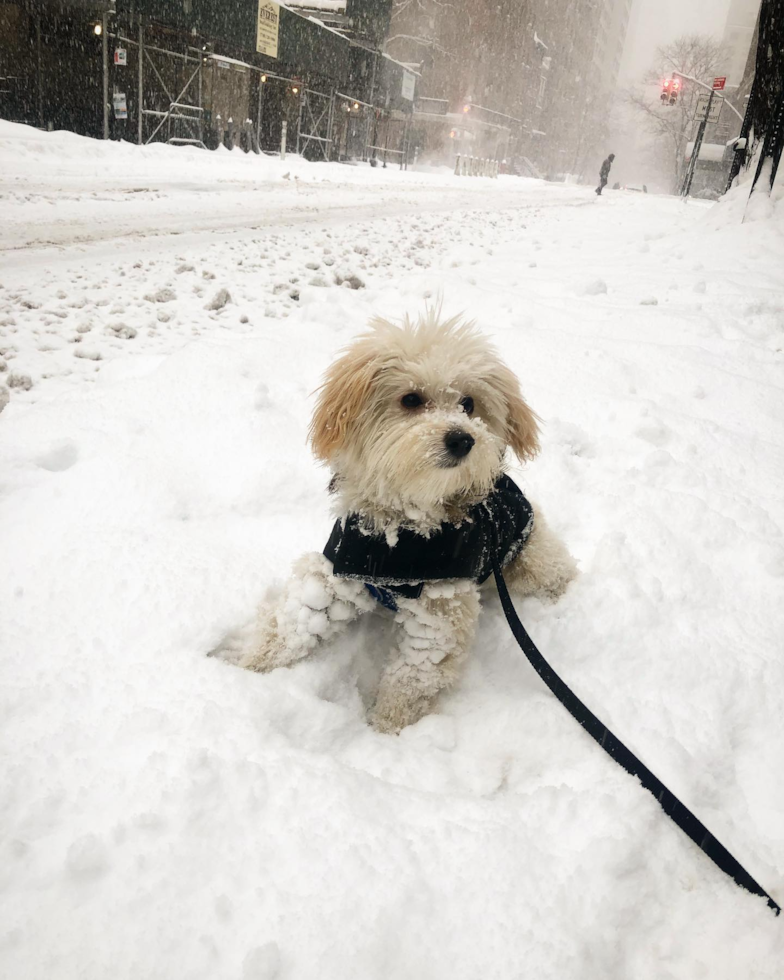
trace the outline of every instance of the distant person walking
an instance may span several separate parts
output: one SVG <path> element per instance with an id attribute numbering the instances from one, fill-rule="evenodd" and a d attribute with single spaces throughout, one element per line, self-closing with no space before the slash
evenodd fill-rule
<path id="1" fill-rule="evenodd" d="M 600 169 L 600 183 L 595 192 L 599 196 L 601 196 L 602 190 L 607 185 L 610 169 L 615 157 L 614 153 L 610 153 L 608 157 L 603 162 Z"/>

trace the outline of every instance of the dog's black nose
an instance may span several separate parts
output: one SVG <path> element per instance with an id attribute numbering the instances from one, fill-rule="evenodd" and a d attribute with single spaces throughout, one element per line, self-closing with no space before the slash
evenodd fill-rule
<path id="1" fill-rule="evenodd" d="M 459 429 L 455 429 L 446 433 L 444 440 L 446 448 L 451 456 L 457 459 L 463 458 L 469 454 L 475 442 L 474 438 L 466 432 Z"/>

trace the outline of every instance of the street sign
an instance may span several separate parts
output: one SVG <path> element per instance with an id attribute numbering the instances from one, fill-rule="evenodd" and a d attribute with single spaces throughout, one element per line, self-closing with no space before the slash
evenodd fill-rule
<path id="1" fill-rule="evenodd" d="M 117 65 L 127 66 L 127 49 L 120 47 L 114 50 L 114 64 Z"/>
<path id="2" fill-rule="evenodd" d="M 710 107 L 710 112 L 708 115 L 708 105 L 711 100 L 712 93 L 705 92 L 700 94 L 697 101 L 694 121 L 702 121 L 707 118 L 707 123 L 715 123 L 718 121 L 723 103 L 723 97 L 713 95 Z"/>
<path id="3" fill-rule="evenodd" d="M 713 81 L 713 89 L 717 91 L 725 89 L 726 77 L 716 77 Z"/>
<path id="4" fill-rule="evenodd" d="M 128 115 L 127 106 L 126 93 L 114 92 L 112 99 L 115 119 L 127 119 Z"/>
<path id="5" fill-rule="evenodd" d="M 280 4 L 271 0 L 258 0 L 256 50 L 257 52 L 278 59 L 280 12 Z"/>

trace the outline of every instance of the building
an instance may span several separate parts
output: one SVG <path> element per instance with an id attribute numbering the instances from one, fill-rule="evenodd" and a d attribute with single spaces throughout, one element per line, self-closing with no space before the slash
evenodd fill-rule
<path id="1" fill-rule="evenodd" d="M 370 47 L 380 48 L 387 36 L 393 4 L 393 0 L 286 0 L 286 6 L 294 10 L 317 18 L 326 26 Z"/>
<path id="2" fill-rule="evenodd" d="M 735 87 L 739 86 L 743 77 L 754 35 L 756 23 L 760 8 L 760 0 L 732 0 L 723 33 L 722 44 L 727 53 L 726 66 L 727 85 Z"/>
<path id="3" fill-rule="evenodd" d="M 554 176 L 580 172 L 599 130 L 597 119 L 602 116 L 599 64 L 604 72 L 604 61 L 596 46 L 600 15 L 607 6 L 607 45 L 617 32 L 614 23 L 616 1 L 623 7 L 620 24 L 628 22 L 628 0 L 605 0 L 604 6 L 582 0 L 450 0 L 449 4 L 436 0 L 401 1 L 394 3 L 386 48 L 399 62 L 416 65 L 422 74 L 414 120 L 414 138 L 422 154 L 435 162 L 452 163 L 457 154 L 505 159 L 508 165 L 528 173 L 545 173 Z M 615 73 L 614 53 L 608 75 Z"/>
<path id="4" fill-rule="evenodd" d="M 632 0 L 602 0 L 600 8 L 594 51 L 594 66 L 601 83 L 609 90 L 613 90 L 617 83 L 628 30 L 632 4 Z"/>
<path id="5" fill-rule="evenodd" d="M 726 78 L 726 84 L 720 95 L 722 103 L 718 119 L 705 127 L 704 138 L 696 164 L 690 194 L 716 199 L 725 191 L 735 157 L 732 142 L 740 133 L 750 94 L 755 71 L 760 0 L 732 0 L 722 41 L 723 54 L 720 71 Z M 690 162 L 695 142 L 694 137 L 686 146 L 685 162 Z M 698 133 L 696 122 L 694 136 Z"/>
<path id="6" fill-rule="evenodd" d="M 782 0 L 762 0 L 755 30 L 754 41 L 741 85 L 741 90 L 748 89 L 747 104 L 738 146 L 728 180 L 728 188 L 743 170 L 747 171 L 753 190 L 771 192 L 776 181 L 784 145 L 784 19 L 782 15 Z"/>
<path id="7" fill-rule="evenodd" d="M 396 159 L 403 156 L 415 94 L 416 76 L 370 43 L 386 27 L 391 0 L 350 0 L 344 5 L 352 36 L 329 27 L 317 16 L 268 0 L 107 0 L 0 0 L 0 116 L 48 129 L 65 129 L 89 136 L 129 140 L 141 144 L 157 141 L 214 147 L 221 143 L 257 151 L 279 148 L 285 125 L 289 147 L 313 159 L 364 158 L 375 155 L 374 144 Z"/>

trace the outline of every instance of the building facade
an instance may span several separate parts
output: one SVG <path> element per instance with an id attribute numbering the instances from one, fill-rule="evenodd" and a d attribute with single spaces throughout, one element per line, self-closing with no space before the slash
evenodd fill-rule
<path id="1" fill-rule="evenodd" d="M 742 170 L 747 170 L 754 190 L 765 190 L 770 193 L 777 179 L 781 181 L 780 161 L 784 150 L 784 0 L 762 0 L 755 30 L 755 35 L 741 87 L 748 90 L 746 110 L 740 134 L 742 142 L 735 154 L 729 177 L 728 186 L 737 178 Z"/>
<path id="2" fill-rule="evenodd" d="M 266 0 L 7 0 L 0 0 L 0 116 L 40 126 L 144 143 L 154 140 L 272 150 L 280 143 L 285 122 L 290 145 L 315 158 L 400 157 L 412 147 L 418 158 L 453 165 L 458 154 L 504 161 L 508 171 L 564 178 L 585 173 L 598 152 L 605 156 L 604 126 L 628 22 L 629 0 L 290 0 L 285 5 Z M 262 16 L 275 20 L 274 48 L 260 43 Z"/>
<path id="3" fill-rule="evenodd" d="M 632 4 L 632 0 L 601 0 L 594 54 L 595 69 L 603 85 L 609 90 L 614 89 L 617 83 L 628 30 Z"/>
<path id="4" fill-rule="evenodd" d="M 286 0 L 286 6 L 298 12 L 317 18 L 326 26 L 370 47 L 381 47 L 387 35 L 393 0 Z"/>
<path id="5" fill-rule="evenodd" d="M 289 147 L 314 159 L 369 158 L 378 139 L 389 156 L 400 158 L 413 106 L 416 76 L 380 51 L 373 41 L 386 31 L 391 0 L 348 0 L 343 5 L 350 30 L 339 32 L 305 10 L 298 11 L 269 0 L 111 0 L 0 0 L 0 116 L 46 129 L 65 129 L 88 136 L 121 139 L 143 144 L 154 141 L 215 147 L 220 144 L 273 151 L 281 145 L 285 123 Z"/>
<path id="6" fill-rule="evenodd" d="M 629 18 L 630 0 L 601 0 L 595 4 L 577 0 L 453 0 L 448 4 L 435 0 L 394 0 L 386 49 L 399 61 L 414 64 L 421 72 L 416 133 L 423 154 L 441 163 L 458 154 L 502 156 L 518 171 L 552 176 L 581 174 L 595 147 L 601 143 L 609 90 L 615 85 Z"/>
<path id="7" fill-rule="evenodd" d="M 722 39 L 722 45 L 727 53 L 726 64 L 727 85 L 738 87 L 742 80 L 755 33 L 755 28 L 760 8 L 760 0 L 732 0 L 726 22 Z"/>
<path id="8" fill-rule="evenodd" d="M 739 135 L 747 108 L 755 73 L 760 9 L 760 0 L 732 0 L 722 40 L 722 57 L 719 70 L 726 79 L 725 88 L 721 91 L 722 107 L 717 121 L 706 125 L 703 144 L 696 164 L 691 191 L 693 195 L 716 199 L 724 192 L 734 161 L 733 139 Z M 686 161 L 690 160 L 694 145 L 694 138 L 687 145 Z M 695 137 L 698 125 L 695 121 L 694 132 Z"/>

